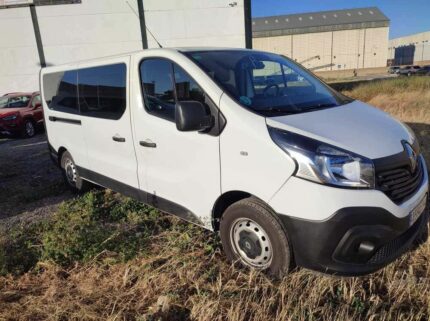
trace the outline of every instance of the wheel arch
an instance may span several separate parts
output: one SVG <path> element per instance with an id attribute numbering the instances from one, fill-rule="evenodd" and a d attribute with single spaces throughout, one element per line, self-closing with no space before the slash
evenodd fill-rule
<path id="1" fill-rule="evenodd" d="M 61 164 L 62 155 L 67 151 L 67 150 L 68 149 L 63 146 L 61 146 L 58 150 L 57 154 L 58 156 L 58 166 L 61 168 L 62 167 Z"/>
<path id="2" fill-rule="evenodd" d="M 214 205 L 212 212 L 212 227 L 214 231 L 219 231 L 220 224 L 220 220 L 223 214 L 228 207 L 233 204 L 243 199 L 252 197 L 259 200 L 267 206 L 270 206 L 266 202 L 257 197 L 251 193 L 239 190 L 234 190 L 226 192 L 219 196 Z"/>

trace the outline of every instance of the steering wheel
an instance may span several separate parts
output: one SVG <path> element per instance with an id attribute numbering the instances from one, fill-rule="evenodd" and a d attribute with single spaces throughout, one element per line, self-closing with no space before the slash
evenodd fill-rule
<path id="1" fill-rule="evenodd" d="M 279 90 L 280 92 L 279 86 L 277 84 L 273 83 L 274 84 L 270 84 L 265 87 L 263 91 L 263 95 L 266 97 L 268 97 L 267 93 L 270 88 L 275 87 L 276 89 L 276 93 L 275 97 L 279 95 Z"/>

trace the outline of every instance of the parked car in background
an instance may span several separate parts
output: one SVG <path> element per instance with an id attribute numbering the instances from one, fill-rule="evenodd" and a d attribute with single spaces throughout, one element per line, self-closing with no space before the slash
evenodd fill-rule
<path id="1" fill-rule="evenodd" d="M 422 67 L 416 72 L 417 75 L 430 76 L 430 65 L 427 65 Z"/>
<path id="2" fill-rule="evenodd" d="M 15 135 L 20 135 L 24 137 L 33 137 L 36 133 L 37 126 L 41 126 L 44 120 L 43 115 L 43 109 L 41 103 L 40 92 L 34 92 L 32 93 L 10 93 L 0 97 L 0 134 Z"/>
<path id="3" fill-rule="evenodd" d="M 400 74 L 398 75 L 410 76 L 415 75 L 421 68 L 420 66 L 416 65 L 409 65 L 411 66 L 406 66 L 400 69 L 398 73 Z"/>
<path id="4" fill-rule="evenodd" d="M 398 66 L 392 66 L 388 68 L 388 73 L 391 74 L 398 74 L 400 69 L 400 67 Z"/>

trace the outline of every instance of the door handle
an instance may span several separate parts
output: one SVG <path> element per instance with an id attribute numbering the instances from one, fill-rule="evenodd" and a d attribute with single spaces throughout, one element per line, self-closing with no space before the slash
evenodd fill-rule
<path id="1" fill-rule="evenodd" d="M 126 140 L 125 138 L 118 136 L 113 136 L 112 139 L 117 142 L 125 142 Z"/>
<path id="2" fill-rule="evenodd" d="M 156 148 L 157 144 L 156 146 L 156 143 L 149 141 L 140 141 L 139 144 L 144 147 L 155 148 Z"/>

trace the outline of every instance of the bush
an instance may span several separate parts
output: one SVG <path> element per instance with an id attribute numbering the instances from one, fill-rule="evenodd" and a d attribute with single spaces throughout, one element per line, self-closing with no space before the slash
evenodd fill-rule
<path id="1" fill-rule="evenodd" d="M 129 198 L 125 198 L 111 192 L 98 192 L 88 193 L 82 197 L 63 204 L 55 216 L 51 228 L 44 233 L 42 243 L 42 259 L 51 260 L 61 265 L 69 265 L 75 261 L 87 261 L 92 259 L 103 252 L 108 252 L 118 260 L 123 261 L 131 259 L 144 249 L 147 238 L 153 231 L 154 225 L 154 220 L 148 220 L 149 216 L 157 215 L 155 210 Z"/>
<path id="2" fill-rule="evenodd" d="M 0 233 L 0 276 L 8 273 L 19 274 L 26 272 L 36 265 L 39 260 L 50 260 L 62 266 L 67 266 L 79 261 L 85 262 L 93 259 L 104 253 L 104 257 L 108 257 L 110 262 L 122 262 L 127 261 L 144 252 L 149 237 L 157 233 L 171 224 L 168 218 L 164 216 L 160 217 L 158 211 L 141 203 L 106 190 L 90 192 L 81 197 L 63 203 L 57 212 L 49 221 L 16 227 L 9 231 Z"/>
<path id="3" fill-rule="evenodd" d="M 0 234 L 0 275 L 6 275 L 7 273 L 20 274 L 25 272 L 32 268 L 37 262 L 41 254 L 40 233 L 45 228 L 45 223 L 32 224 L 31 226 L 18 226 L 6 231 L 2 231 Z"/>

